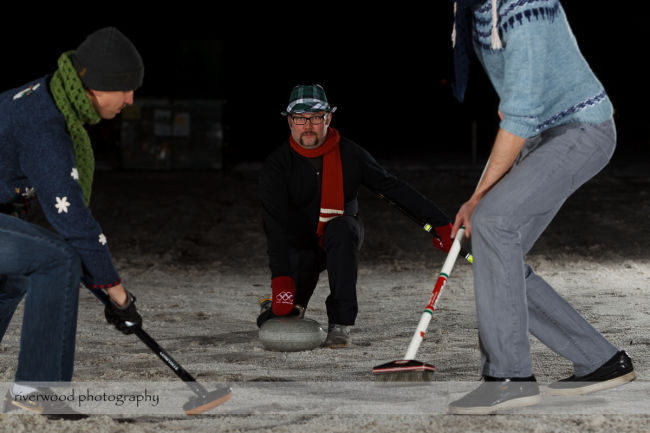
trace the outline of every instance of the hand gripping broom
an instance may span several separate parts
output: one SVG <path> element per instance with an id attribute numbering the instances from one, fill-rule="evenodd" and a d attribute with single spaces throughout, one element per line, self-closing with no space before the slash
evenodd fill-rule
<path id="1" fill-rule="evenodd" d="M 188 372 L 177 362 L 150 336 L 138 325 L 133 324 L 134 334 L 174 372 L 191 390 L 195 395 L 188 400 L 183 406 L 184 412 L 188 415 L 194 415 L 202 413 L 223 403 L 232 397 L 232 391 L 230 387 L 221 387 L 214 391 L 209 391 L 194 379 L 194 377 Z M 109 301 L 109 297 L 104 291 L 100 290 L 91 289 L 91 292 L 106 306 Z"/>
<path id="2" fill-rule="evenodd" d="M 432 225 L 426 222 L 401 206 L 380 193 L 373 191 L 379 198 L 385 201 L 393 207 L 399 210 L 404 214 L 411 219 L 416 223 L 424 230 L 429 233 L 439 238 Z M 459 254 L 464 258 L 470 263 L 473 263 L 473 256 L 467 251 L 461 248 L 459 250 Z"/>
<path id="3" fill-rule="evenodd" d="M 449 276 L 461 249 L 460 240 L 464 236 L 465 228 L 461 226 L 451 247 L 435 285 L 430 299 L 422 314 L 419 322 L 406 353 L 403 359 L 394 361 L 377 366 L 373 368 L 373 373 L 379 381 L 390 382 L 401 382 L 426 381 L 431 380 L 431 377 L 435 370 L 435 366 L 414 359 L 421 343 L 423 340 L 437 302 L 439 295 L 446 285 Z"/>

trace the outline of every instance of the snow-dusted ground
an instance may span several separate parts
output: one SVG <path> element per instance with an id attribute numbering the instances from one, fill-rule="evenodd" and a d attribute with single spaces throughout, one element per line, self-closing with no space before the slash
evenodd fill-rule
<path id="1" fill-rule="evenodd" d="M 650 420 L 650 284 L 650 223 L 650 171 L 648 166 L 614 164 L 578 191 L 568 202 L 529 255 L 528 261 L 602 333 L 633 357 L 639 380 L 625 387 L 577 399 L 555 399 L 545 395 L 541 405 L 507 414 L 488 416 L 454 416 L 445 414 L 446 404 L 476 384 L 479 364 L 471 265 L 458 260 L 417 357 L 436 366 L 433 383 L 412 387 L 379 387 L 371 374 L 372 366 L 402 358 L 445 257 L 430 245 L 430 238 L 411 221 L 364 190 L 360 196 L 361 214 L 366 226 L 366 240 L 362 251 L 358 285 L 360 312 L 352 333 L 354 346 L 345 350 L 317 349 L 308 352 L 284 353 L 265 351 L 257 339 L 257 299 L 270 291 L 265 242 L 259 221 L 256 188 L 256 164 L 228 172 L 210 173 L 97 173 L 92 209 L 104 229 L 125 285 L 137 295 L 139 307 L 145 318 L 145 329 L 208 389 L 226 383 L 233 388 L 233 399 L 201 416 L 186 417 L 176 408 L 161 410 L 150 405 L 129 411 L 102 406 L 108 413 L 77 422 L 55 422 L 31 415 L 0 415 L 2 431 L 40 431 L 157 432 L 161 431 L 286 432 L 431 432 L 524 432 L 647 431 Z M 100 304 L 84 289 L 81 295 L 75 382 L 95 384 L 99 390 L 106 384 L 132 384 L 163 392 L 183 383 L 135 337 L 121 335 L 106 325 Z M 482 167 L 392 162 L 389 169 L 425 193 L 452 215 L 472 191 Z M 571 365 L 532 338 L 532 357 L 536 376 L 542 385 L 571 374 Z M 0 382 L 11 383 L 15 369 L 22 316 L 20 308 L 0 346 Z M 306 315 L 324 324 L 327 277 L 324 273 Z M 183 403 L 185 396 L 181 390 L 176 395 Z"/>

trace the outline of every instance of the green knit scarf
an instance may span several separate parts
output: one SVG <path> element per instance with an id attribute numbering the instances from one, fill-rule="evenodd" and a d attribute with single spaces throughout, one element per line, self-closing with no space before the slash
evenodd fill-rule
<path id="1" fill-rule="evenodd" d="M 86 206 L 90 203 L 95 161 L 90 138 L 83 124 L 96 124 L 102 119 L 92 106 L 77 72 L 68 56 L 74 51 L 62 53 L 58 60 L 58 68 L 55 72 L 50 82 L 50 89 L 57 107 L 64 117 L 67 129 L 72 141 L 78 174 L 78 181 L 82 189 Z"/>

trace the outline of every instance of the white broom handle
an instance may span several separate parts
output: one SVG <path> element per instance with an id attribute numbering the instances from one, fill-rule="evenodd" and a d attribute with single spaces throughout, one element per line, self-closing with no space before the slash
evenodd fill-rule
<path id="1" fill-rule="evenodd" d="M 454 266 L 456 260 L 459 254 L 461 247 L 461 240 L 463 239 L 465 231 L 465 227 L 461 227 L 458 231 L 445 261 L 442 268 L 441 273 L 449 276 Z"/>
<path id="2" fill-rule="evenodd" d="M 445 278 L 436 297 L 433 307 L 444 288 L 461 248 L 461 242 L 465 233 L 465 228 L 461 227 L 458 231 L 443 265 L 439 278 Z M 428 308 L 426 308 L 421 317 L 415 332 L 412 338 L 404 358 L 406 360 L 413 360 L 424 338 L 426 331 L 431 320 L 433 311 Z M 489 157 L 478 181 L 476 189 L 479 186 L 487 170 L 490 161 Z"/>
<path id="3" fill-rule="evenodd" d="M 415 359 L 415 357 L 424 338 L 424 334 L 428 327 L 431 319 L 432 315 L 425 311 L 422 315 L 419 322 L 417 327 L 415 333 L 412 338 L 406 353 L 403 360 L 411 360 Z"/>
<path id="4" fill-rule="evenodd" d="M 413 360 L 424 338 L 427 329 L 432 317 L 432 312 L 428 307 L 422 314 L 419 322 L 408 348 L 404 360 Z M 461 227 L 452 245 L 445 261 L 439 278 L 444 278 L 443 284 L 437 294 L 436 301 L 447 283 L 447 278 L 453 268 L 462 244 L 460 241 L 464 236 L 465 228 Z M 435 308 L 435 302 L 433 306 Z"/>

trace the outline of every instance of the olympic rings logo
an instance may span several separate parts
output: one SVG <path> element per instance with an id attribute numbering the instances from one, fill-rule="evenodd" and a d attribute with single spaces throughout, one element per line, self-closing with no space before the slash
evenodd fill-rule
<path id="1" fill-rule="evenodd" d="M 278 293 L 275 298 L 276 298 L 276 302 L 281 303 L 292 304 L 294 295 L 290 292 L 288 291 L 285 291 Z"/>

